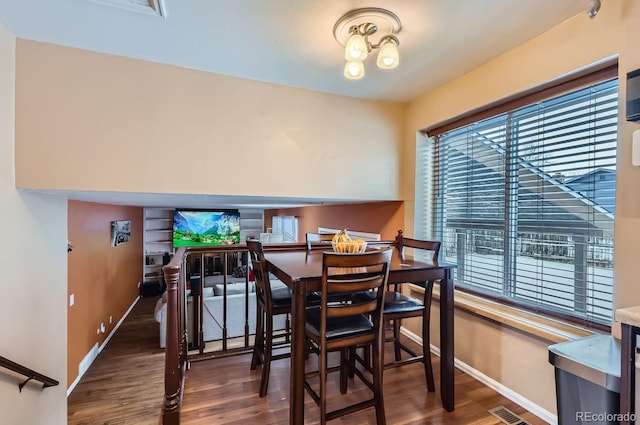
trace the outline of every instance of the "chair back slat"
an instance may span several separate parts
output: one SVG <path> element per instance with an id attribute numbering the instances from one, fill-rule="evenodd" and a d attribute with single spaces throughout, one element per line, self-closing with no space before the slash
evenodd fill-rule
<path id="1" fill-rule="evenodd" d="M 329 308 L 327 311 L 327 317 L 341 317 L 354 316 L 360 314 L 369 314 L 375 311 L 377 307 L 377 303 L 375 297 L 369 302 L 364 302 L 349 304 L 344 303 L 338 304 L 337 303 Z"/>
<path id="2" fill-rule="evenodd" d="M 378 274 L 379 272 L 368 277 L 344 280 L 335 280 L 331 278 L 328 279 L 328 286 L 329 292 L 334 293 L 352 292 L 363 291 L 374 289 L 380 285 L 382 277 Z"/>

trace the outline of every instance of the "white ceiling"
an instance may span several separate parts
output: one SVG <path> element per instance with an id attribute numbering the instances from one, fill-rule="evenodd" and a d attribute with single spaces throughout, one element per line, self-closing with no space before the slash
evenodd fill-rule
<path id="1" fill-rule="evenodd" d="M 293 198 L 271 197 L 185 194 L 144 193 L 122 192 L 76 191 L 49 190 L 41 193 L 65 196 L 72 200 L 122 205 L 147 207 L 174 208 L 178 207 L 204 209 L 213 207 L 227 209 L 233 209 L 237 208 L 244 209 L 290 208 L 308 205 L 336 204 L 350 202 L 355 200 L 320 198 Z"/>
<path id="2" fill-rule="evenodd" d="M 463 74 L 579 13 L 585 14 L 587 0 L 398 0 L 393 2 L 369 0 L 332 1 L 322 0 L 0 0 L 0 22 L 17 37 L 47 42 L 256 80 L 361 98 L 405 103 L 453 78 Z M 366 75 L 362 80 L 353 81 L 343 78 L 343 48 L 333 37 L 333 24 L 347 11 L 363 7 L 386 7 L 400 17 L 403 28 L 399 35 L 400 66 L 396 69 L 383 71 L 376 67 L 374 57 L 365 61 Z M 161 17 L 153 8 L 139 5 L 148 3 L 165 14 Z"/>

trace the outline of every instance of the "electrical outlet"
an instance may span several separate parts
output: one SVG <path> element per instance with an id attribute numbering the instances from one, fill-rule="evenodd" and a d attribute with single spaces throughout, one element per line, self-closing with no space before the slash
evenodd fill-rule
<path id="1" fill-rule="evenodd" d="M 112 324 L 113 321 L 113 317 L 111 316 L 109 316 L 109 324 Z"/>
<path id="2" fill-rule="evenodd" d="M 97 331 L 97 335 L 101 334 L 100 333 L 100 329 L 98 327 Z"/>
<path id="3" fill-rule="evenodd" d="M 69 306 L 73 306 L 75 303 L 75 296 L 74 294 L 70 294 L 69 299 Z"/>
<path id="4" fill-rule="evenodd" d="M 141 284 L 140 280 L 137 284 L 138 289 L 140 289 Z"/>

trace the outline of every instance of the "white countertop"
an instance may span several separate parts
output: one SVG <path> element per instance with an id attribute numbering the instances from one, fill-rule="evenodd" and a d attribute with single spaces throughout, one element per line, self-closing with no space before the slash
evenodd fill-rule
<path id="1" fill-rule="evenodd" d="M 621 309 L 617 309 L 615 313 L 615 320 L 618 322 L 631 325 L 633 326 L 640 327 L 640 306 L 630 307 Z"/>
<path id="2" fill-rule="evenodd" d="M 617 309 L 615 312 L 614 321 L 612 325 L 612 335 L 620 340 L 621 337 L 621 330 L 620 326 L 622 323 L 638 327 L 640 327 L 640 306 L 636 306 L 627 308 Z"/>

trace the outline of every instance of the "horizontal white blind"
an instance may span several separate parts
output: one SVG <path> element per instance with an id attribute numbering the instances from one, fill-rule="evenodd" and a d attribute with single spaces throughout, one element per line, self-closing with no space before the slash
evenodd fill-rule
<path id="1" fill-rule="evenodd" d="M 434 184 L 434 177 L 436 174 L 434 160 L 434 139 L 423 136 L 424 140 L 419 140 L 416 144 L 416 174 L 415 193 L 416 205 L 421 207 L 416 208 L 414 219 L 414 234 L 416 238 L 424 240 L 430 240 L 435 238 L 433 222 L 433 215 L 434 209 L 432 191 Z"/>
<path id="2" fill-rule="evenodd" d="M 434 152 L 437 182 L 431 186 L 437 213 L 438 235 L 443 241 L 443 260 L 457 263 L 456 284 L 469 287 L 537 309 L 551 311 L 602 324 L 609 324 L 612 317 L 613 247 L 613 227 L 615 208 L 615 196 L 618 94 L 617 79 L 611 79 L 438 135 Z M 428 167 L 428 161 L 424 161 L 416 167 Z M 418 171 L 418 178 L 425 179 Z"/>
<path id="3" fill-rule="evenodd" d="M 282 242 L 291 242 L 295 243 L 298 239 L 298 218 L 294 216 L 272 216 L 272 234 L 282 234 Z M 271 240 L 272 244 L 275 241 Z"/>

